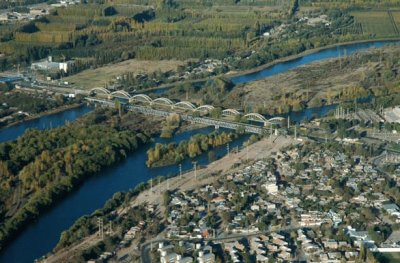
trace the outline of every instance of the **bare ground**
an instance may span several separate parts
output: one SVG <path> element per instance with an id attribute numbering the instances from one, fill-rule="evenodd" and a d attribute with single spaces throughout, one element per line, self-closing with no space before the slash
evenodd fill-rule
<path id="1" fill-rule="evenodd" d="M 400 47 L 387 47 L 382 49 L 372 49 L 367 52 L 356 54 L 351 56 L 326 60 L 305 65 L 287 72 L 260 80 L 237 86 L 229 95 L 224 103 L 228 107 L 251 107 L 255 110 L 260 109 L 264 109 L 271 114 L 275 114 L 285 112 L 285 106 L 290 105 L 293 110 L 300 110 L 302 106 L 314 107 L 338 102 L 343 93 L 358 87 L 368 93 L 367 89 L 380 85 L 380 79 L 375 79 L 373 83 L 367 83 L 371 77 L 376 75 L 381 69 L 385 69 L 388 62 L 391 56 L 399 57 Z M 387 60 L 382 62 L 375 60 L 369 61 L 369 55 L 381 54 Z"/>
<path id="2" fill-rule="evenodd" d="M 183 174 L 181 178 L 178 176 L 163 182 L 159 185 L 153 186 L 153 191 L 147 190 L 139 194 L 139 196 L 132 201 L 131 206 L 135 206 L 142 203 L 147 202 L 148 204 L 157 205 L 160 209 L 161 213 L 163 213 L 164 209 L 161 204 L 162 202 L 162 195 L 167 189 L 174 190 L 180 189 L 184 191 L 196 188 L 202 185 L 210 183 L 216 180 L 218 177 L 208 176 L 219 172 L 223 173 L 228 171 L 237 163 L 241 163 L 247 159 L 252 160 L 256 160 L 266 158 L 270 156 L 272 152 L 275 152 L 284 147 L 297 143 L 299 142 L 290 137 L 286 137 L 278 136 L 279 137 L 265 138 L 260 141 L 253 144 L 248 147 L 248 157 L 247 154 L 247 150 L 243 149 L 237 153 L 232 153 L 228 156 L 226 156 L 210 164 L 203 169 L 197 169 L 197 179 L 194 178 L 194 173 L 193 171 Z M 121 209 L 120 213 L 123 212 Z"/>
<path id="3" fill-rule="evenodd" d="M 104 86 L 105 82 L 109 81 L 113 78 L 124 73 L 128 72 L 132 72 L 136 74 L 145 73 L 147 74 L 158 71 L 165 72 L 172 70 L 176 70 L 179 65 L 183 65 L 186 63 L 184 61 L 172 60 L 150 61 L 132 59 L 117 63 L 108 65 L 100 68 L 92 69 L 85 70 L 75 75 L 63 79 L 84 89 L 87 89 L 100 86 Z"/>

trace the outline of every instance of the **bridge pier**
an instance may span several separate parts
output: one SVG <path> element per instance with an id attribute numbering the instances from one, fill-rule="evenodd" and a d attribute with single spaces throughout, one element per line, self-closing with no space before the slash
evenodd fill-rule
<path id="1" fill-rule="evenodd" d="M 220 126 L 219 125 L 215 125 L 215 130 L 219 130 Z"/>

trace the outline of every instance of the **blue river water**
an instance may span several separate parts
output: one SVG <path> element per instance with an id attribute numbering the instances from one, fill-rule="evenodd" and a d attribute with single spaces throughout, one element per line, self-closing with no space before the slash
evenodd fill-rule
<path id="1" fill-rule="evenodd" d="M 211 127 L 208 127 L 178 134 L 171 139 L 156 139 L 155 142 L 141 147 L 135 152 L 131 154 L 123 161 L 102 171 L 85 182 L 79 189 L 72 193 L 47 212 L 41 215 L 39 219 L 28 227 L 14 240 L 5 249 L 4 253 L 0 255 L 0 262 L 31 262 L 35 259 L 40 257 L 50 251 L 58 242 L 61 232 L 73 224 L 77 219 L 83 215 L 92 213 L 96 209 L 101 208 L 107 200 L 111 198 L 113 194 L 119 191 L 127 191 L 140 183 L 160 175 L 178 174 L 178 166 L 174 165 L 165 167 L 148 169 L 145 163 L 147 159 L 147 150 L 157 142 L 167 143 L 173 141 L 178 142 L 189 138 L 193 135 L 200 133 L 208 134 L 215 129 Z M 230 143 L 231 149 L 237 146 L 241 147 L 248 136 L 244 136 Z M 208 155 L 205 153 L 195 158 L 200 166 L 208 163 Z M 226 146 L 221 146 L 214 149 L 217 156 L 222 156 L 226 154 Z M 182 161 L 182 170 L 189 170 L 193 166 L 190 159 Z"/>
<path id="2" fill-rule="evenodd" d="M 59 202 L 27 227 L 0 252 L 0 262 L 15 263 L 31 262 L 49 252 L 58 242 L 61 232 L 69 228 L 79 217 L 91 213 L 102 206 L 115 192 L 128 190 L 145 181 L 155 176 L 173 174 L 178 172 L 177 166 L 173 166 L 151 169 L 146 167 L 145 162 L 147 157 L 146 152 L 153 144 L 146 144 L 130 155 L 124 161 L 102 171 L 83 183 L 81 187 Z M 327 49 L 295 60 L 280 63 L 255 73 L 239 76 L 232 79 L 235 84 L 252 81 L 278 74 L 305 64 L 320 60 L 337 57 L 341 54 L 351 54 L 368 48 L 394 44 L 399 45 L 398 41 L 380 41 L 368 43 L 356 44 Z M 73 121 L 88 112 L 91 108 L 83 107 L 29 121 L 0 131 L 0 142 L 16 139 L 28 128 L 34 128 L 41 129 L 55 127 L 62 125 L 67 121 Z M 337 106 L 332 105 L 290 113 L 291 119 L 296 122 L 314 116 L 322 116 Z M 206 128 L 182 133 L 169 140 L 157 139 L 157 142 L 181 141 L 188 138 L 194 134 L 211 132 L 214 128 Z M 201 165 L 208 162 L 207 153 L 196 158 Z M 242 144 L 246 137 L 242 137 L 231 143 L 231 148 Z M 182 168 L 186 170 L 192 167 L 191 160 L 185 160 L 182 164 Z M 216 148 L 216 153 L 220 156 L 226 153 L 226 146 Z"/>
<path id="3" fill-rule="evenodd" d="M 371 48 L 379 48 L 384 46 L 393 45 L 399 45 L 400 41 L 394 41 L 379 41 L 360 43 L 344 45 L 326 49 L 322 49 L 321 51 L 306 55 L 296 59 L 284 62 L 278 63 L 270 67 L 263 69 L 259 71 L 234 77 L 231 78 L 232 82 L 236 85 L 258 80 L 266 78 L 274 75 L 279 74 L 298 67 L 317 61 L 333 58 L 337 58 L 340 56 L 350 55 L 355 53 L 361 51 Z"/>
<path id="4" fill-rule="evenodd" d="M 16 139 L 19 136 L 23 134 L 26 130 L 30 128 L 43 129 L 55 128 L 64 124 L 69 121 L 73 121 L 77 119 L 83 115 L 91 111 L 91 108 L 85 106 L 81 106 L 81 107 L 68 110 L 54 114 L 45 116 L 39 118 L 26 121 L 14 126 L 12 126 L 6 129 L 0 129 L 0 143 L 3 142 Z"/>

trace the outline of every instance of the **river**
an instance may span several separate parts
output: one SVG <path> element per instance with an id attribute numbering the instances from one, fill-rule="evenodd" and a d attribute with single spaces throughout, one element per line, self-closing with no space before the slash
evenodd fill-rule
<path id="1" fill-rule="evenodd" d="M 77 119 L 83 115 L 91 111 L 91 108 L 85 106 L 81 106 L 81 107 L 70 109 L 50 115 L 43 116 L 41 117 L 26 121 L 4 129 L 0 129 L 0 143 L 11 140 L 14 140 L 25 132 L 28 128 L 44 129 L 55 128 L 65 124 L 66 122 L 73 121 Z"/>
<path id="2" fill-rule="evenodd" d="M 165 167 L 150 169 L 144 165 L 147 157 L 146 152 L 152 143 L 139 148 L 124 161 L 102 171 L 83 183 L 81 187 L 70 194 L 47 212 L 42 214 L 37 221 L 32 223 L 4 248 L 0 255 L 0 262 L 15 263 L 31 262 L 50 251 L 57 243 L 62 231 L 69 228 L 79 217 L 91 213 L 104 205 L 105 201 L 112 197 L 115 192 L 128 190 L 143 182 L 159 175 L 165 175 L 178 172 L 177 165 Z M 257 72 L 235 77 L 231 79 L 237 84 L 252 81 L 274 75 L 316 61 L 336 57 L 340 54 L 351 54 L 372 47 L 380 47 L 391 44 L 399 44 L 399 41 L 380 41 L 368 43 L 356 44 L 327 49 L 287 62 L 283 62 Z M 64 124 L 66 120 L 72 121 L 91 110 L 86 107 L 82 107 L 28 121 L 0 131 L 0 142 L 15 139 L 28 128 L 36 128 L 41 129 L 59 126 Z M 335 107 L 334 105 L 310 109 L 306 109 L 300 112 L 291 113 L 291 120 L 302 120 L 306 117 L 317 116 L 322 116 Z M 214 128 L 206 128 L 182 133 L 169 140 L 157 139 L 156 142 L 164 142 L 184 140 L 197 133 L 210 133 Z M 207 164 L 207 153 L 196 158 L 200 164 Z M 231 143 L 231 148 L 242 144 L 245 139 L 245 136 Z M 184 170 L 191 168 L 191 160 L 186 160 L 181 164 Z M 226 153 L 226 146 L 216 148 L 217 155 L 222 155 Z"/>
<path id="3" fill-rule="evenodd" d="M 159 138 L 153 143 L 142 146 L 138 150 L 131 154 L 123 161 L 102 171 L 88 180 L 77 190 L 73 192 L 47 212 L 42 214 L 39 219 L 28 227 L 14 240 L 6 247 L 4 252 L 0 256 L 0 262 L 31 262 L 35 259 L 40 257 L 50 251 L 58 242 L 61 232 L 71 226 L 77 219 L 83 215 L 92 213 L 96 209 L 101 208 L 107 200 L 111 198 L 113 194 L 119 191 L 127 191 L 142 182 L 146 181 L 159 175 L 178 174 L 178 166 L 176 165 L 149 169 L 145 164 L 147 157 L 146 151 L 157 142 L 166 143 L 174 141 L 178 142 L 189 138 L 193 135 L 200 133 L 207 134 L 213 131 L 213 127 L 199 129 L 185 132 L 176 135 L 171 139 L 163 139 Z M 244 141 L 247 140 L 248 136 L 243 136 L 230 143 L 230 148 L 232 149 L 237 146 L 242 146 Z M 204 165 L 208 163 L 208 154 L 205 153 L 195 158 L 199 165 Z M 217 156 L 223 156 L 227 150 L 225 145 L 213 149 Z M 191 160 L 187 159 L 182 162 L 182 168 L 184 171 L 192 168 Z"/>
<path id="4" fill-rule="evenodd" d="M 333 58 L 337 58 L 341 56 L 350 55 L 355 53 L 361 51 L 365 50 L 369 48 L 378 48 L 389 45 L 399 45 L 400 41 L 394 40 L 392 41 L 378 41 L 359 43 L 352 44 L 342 45 L 335 47 L 323 49 L 317 52 L 302 56 L 298 58 L 284 62 L 278 63 L 266 68 L 259 71 L 254 72 L 237 76 L 231 78 L 232 82 L 236 85 L 258 80 L 262 79 L 278 74 L 283 73 L 301 66 L 314 62 Z"/>

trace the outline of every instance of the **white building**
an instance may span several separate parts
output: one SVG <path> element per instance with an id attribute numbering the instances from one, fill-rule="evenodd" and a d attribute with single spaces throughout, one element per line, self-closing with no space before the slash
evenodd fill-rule
<path id="1" fill-rule="evenodd" d="M 68 72 L 71 67 L 74 63 L 74 61 L 60 62 L 54 62 L 52 61 L 52 57 L 49 57 L 47 60 L 34 63 L 31 64 L 31 68 L 32 70 L 51 71 L 55 72 L 56 71 L 63 71 L 66 73 Z"/>
<path id="2" fill-rule="evenodd" d="M 269 183 L 264 184 L 264 186 L 267 192 L 271 194 L 277 194 L 278 192 L 278 187 L 276 183 L 272 182 L 267 182 Z"/>

